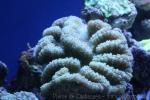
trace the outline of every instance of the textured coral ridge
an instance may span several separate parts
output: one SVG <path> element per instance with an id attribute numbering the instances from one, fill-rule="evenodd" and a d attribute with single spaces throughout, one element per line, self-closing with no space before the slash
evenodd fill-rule
<path id="1" fill-rule="evenodd" d="M 53 91 L 60 94 L 71 93 L 86 93 L 93 94 L 97 93 L 110 94 L 120 94 L 124 93 L 127 84 L 130 80 L 132 76 L 132 55 L 128 48 L 126 40 L 120 29 L 117 28 L 113 29 L 109 24 L 105 23 L 100 20 L 92 20 L 87 23 L 89 24 L 84 24 L 80 18 L 73 16 L 68 17 L 60 18 L 53 23 L 51 27 L 48 28 L 43 31 L 43 38 L 39 41 L 34 50 L 34 55 L 37 61 L 42 64 L 46 66 L 43 72 L 42 76 L 42 80 L 43 84 L 41 87 L 41 91 L 44 96 L 51 95 Z"/>

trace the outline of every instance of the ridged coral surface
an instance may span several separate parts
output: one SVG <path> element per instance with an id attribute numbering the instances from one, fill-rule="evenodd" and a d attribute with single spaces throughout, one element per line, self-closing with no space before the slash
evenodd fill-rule
<path id="1" fill-rule="evenodd" d="M 125 90 L 128 83 L 132 77 L 132 55 L 128 48 L 126 40 L 120 29 L 116 28 L 114 29 L 108 24 L 100 20 L 92 20 L 85 24 L 80 18 L 73 16 L 68 16 L 70 17 L 65 17 L 57 20 L 53 23 L 51 27 L 48 28 L 43 31 L 43 38 L 39 41 L 34 50 L 34 55 L 37 61 L 41 64 L 46 65 L 43 72 L 41 81 L 42 80 L 43 84 L 41 87 L 41 91 L 44 96 L 48 96 L 52 95 L 52 92 L 60 94 L 68 94 L 68 93 L 72 94 L 76 93 L 99 94 L 122 94 Z"/>

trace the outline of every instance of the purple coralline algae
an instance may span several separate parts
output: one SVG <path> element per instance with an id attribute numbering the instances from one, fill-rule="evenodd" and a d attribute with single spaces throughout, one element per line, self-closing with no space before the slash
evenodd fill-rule
<path id="1" fill-rule="evenodd" d="M 149 64 L 150 60 L 150 53 L 145 51 L 144 49 L 143 49 L 135 46 L 131 48 L 134 59 L 134 64 L 133 68 L 134 72 L 133 70 L 134 79 L 138 81 L 140 83 L 141 83 L 142 86 L 140 87 L 137 87 L 137 89 L 140 88 L 139 89 L 143 87 L 144 87 L 145 90 L 150 88 L 150 69 L 149 71 L 150 67 L 150 62 Z"/>
<path id="2" fill-rule="evenodd" d="M 134 88 L 134 93 L 136 94 L 142 91 L 147 91 L 150 87 L 150 62 L 149 64 L 150 60 L 150 53 L 145 50 L 139 42 L 132 38 L 132 34 L 129 32 L 125 32 L 127 31 L 123 32 L 128 42 L 128 44 L 130 48 L 133 55 L 134 60 L 132 61 L 134 61 L 133 64 L 133 76 L 135 77 L 133 77 L 131 82 Z"/>

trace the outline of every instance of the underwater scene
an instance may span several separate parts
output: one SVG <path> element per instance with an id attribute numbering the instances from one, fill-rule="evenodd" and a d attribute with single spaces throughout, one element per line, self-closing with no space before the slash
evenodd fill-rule
<path id="1" fill-rule="evenodd" d="M 19 0 L 8 0 L 2 1 L 0 1 L 1 12 L 0 19 L 0 43 L 1 47 L 0 52 L 0 100 L 150 100 L 150 0 L 42 0 L 27 0 L 23 1 Z"/>

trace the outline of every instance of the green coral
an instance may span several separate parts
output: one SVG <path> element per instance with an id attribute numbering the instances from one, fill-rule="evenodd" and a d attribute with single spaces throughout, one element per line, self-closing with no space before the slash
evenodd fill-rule
<path id="1" fill-rule="evenodd" d="M 150 39 L 145 39 L 141 41 L 140 42 L 140 43 L 145 50 L 149 52 L 150 52 Z"/>
<path id="2" fill-rule="evenodd" d="M 88 7 L 95 7 L 102 11 L 103 15 L 107 18 L 108 18 L 113 15 L 113 16 L 118 15 L 122 15 L 130 13 L 132 9 L 131 8 L 129 5 L 130 3 L 130 1 L 126 0 L 84 0 L 85 2 L 85 6 Z"/>
<path id="3" fill-rule="evenodd" d="M 116 28 L 113 29 L 110 25 L 100 20 L 91 20 L 86 24 L 79 18 L 74 16 L 65 17 L 57 20 L 52 24 L 52 26 L 43 31 L 43 37 L 38 43 L 35 48 L 34 53 L 35 58 L 40 62 L 44 63 L 45 67 L 43 72 L 41 78 L 43 84 L 41 87 L 41 92 L 43 96 L 47 97 L 52 95 L 51 92 L 58 94 L 74 94 L 78 93 L 82 94 L 86 93 L 87 94 L 123 94 L 126 88 L 127 82 L 129 82 L 132 77 L 132 60 L 133 60 L 131 52 L 129 50 L 126 39 L 122 33 L 120 29 Z M 49 56 L 46 63 L 45 61 L 45 57 L 46 59 L 48 55 Z M 57 56 L 62 53 L 64 55 Z M 47 48 L 47 45 L 51 47 Z M 61 48 L 62 49 L 58 49 L 58 47 Z M 55 49 L 53 49 L 56 48 L 56 52 Z"/>

